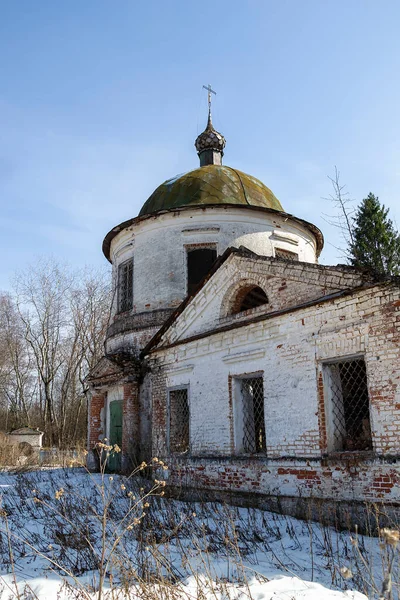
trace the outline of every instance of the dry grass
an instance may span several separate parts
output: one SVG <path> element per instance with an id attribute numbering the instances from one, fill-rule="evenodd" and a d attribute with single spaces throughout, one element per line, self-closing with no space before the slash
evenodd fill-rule
<path id="1" fill-rule="evenodd" d="M 15 580 L 8 579 L 9 591 L 17 598 L 35 598 L 34 591 L 17 583 L 21 561 L 55 573 L 63 580 L 70 597 L 104 599 L 131 598 L 176 600 L 253 598 L 251 581 L 265 582 L 273 575 L 289 575 L 308 581 L 319 581 L 334 589 L 356 589 L 372 598 L 396 599 L 399 591 L 398 524 L 393 522 L 392 533 L 381 531 L 381 546 L 372 538 L 255 509 L 244 509 L 211 502 L 188 503 L 162 498 L 163 483 L 153 485 L 141 477 L 143 466 L 130 478 L 108 475 L 103 461 L 102 473 L 94 475 L 68 468 L 51 471 L 37 471 L 12 475 L 12 485 L 3 496 L 0 547 L 0 561 L 3 571 L 9 572 L 18 565 Z M 160 483 L 165 465 L 153 461 L 150 467 Z M 186 585 L 189 577 L 191 587 Z"/>

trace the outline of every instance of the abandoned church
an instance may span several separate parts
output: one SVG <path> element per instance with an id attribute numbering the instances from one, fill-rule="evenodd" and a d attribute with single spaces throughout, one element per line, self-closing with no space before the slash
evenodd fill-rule
<path id="1" fill-rule="evenodd" d="M 168 464 L 168 488 L 184 497 L 223 498 L 300 515 L 310 500 L 359 508 L 367 501 L 382 502 L 395 509 L 399 502 L 400 410 L 400 283 L 393 279 L 377 280 L 370 274 L 345 266 L 322 266 L 317 263 L 324 239 L 318 227 L 286 212 L 269 188 L 252 176 L 222 164 L 226 139 L 214 129 L 209 111 L 207 127 L 195 141 L 201 167 L 163 182 L 144 203 L 139 215 L 113 228 L 105 237 L 102 251 L 113 266 L 113 300 L 104 356 L 88 377 L 91 389 L 89 416 L 89 466 L 95 467 L 94 445 L 104 438 L 121 446 L 122 454 L 112 457 L 112 468 L 128 471 L 143 460 L 160 457 Z"/>

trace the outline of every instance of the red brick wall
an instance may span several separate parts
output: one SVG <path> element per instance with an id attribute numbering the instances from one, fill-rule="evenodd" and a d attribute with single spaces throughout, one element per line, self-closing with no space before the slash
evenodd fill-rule
<path id="1" fill-rule="evenodd" d="M 104 435 L 104 411 L 106 394 L 95 391 L 92 395 L 90 403 L 89 427 L 88 448 L 92 449 L 96 444 Z"/>
<path id="2" fill-rule="evenodd" d="M 398 487 L 400 480 L 400 475 L 396 466 L 380 461 L 365 462 L 361 457 L 351 460 L 328 460 L 325 465 L 322 461 L 288 460 L 267 461 L 248 458 L 240 461 L 219 459 L 187 460 L 166 459 L 169 466 L 168 475 L 168 484 L 178 488 L 191 487 L 206 495 L 208 489 L 235 492 L 257 492 L 262 494 L 310 498 L 352 501 L 386 501 L 398 503 Z"/>
<path id="3" fill-rule="evenodd" d="M 324 393 L 323 376 L 322 372 L 319 372 L 318 377 L 318 418 L 320 437 L 320 445 L 321 453 L 323 454 L 327 452 L 327 441 L 326 418 L 325 410 Z"/>
<path id="4" fill-rule="evenodd" d="M 123 384 L 123 417 L 122 450 L 125 468 L 136 466 L 138 459 L 139 438 L 140 432 L 140 412 L 138 386 L 137 382 L 132 382 Z"/>
<path id="5" fill-rule="evenodd" d="M 153 414 L 152 443 L 152 451 L 153 457 L 167 456 L 167 398 L 166 377 L 164 373 L 156 367 L 153 367 L 152 388 L 152 410 Z"/>

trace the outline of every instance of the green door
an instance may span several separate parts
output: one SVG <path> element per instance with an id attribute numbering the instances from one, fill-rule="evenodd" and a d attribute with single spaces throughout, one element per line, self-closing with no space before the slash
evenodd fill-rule
<path id="1" fill-rule="evenodd" d="M 110 422 L 109 433 L 110 439 L 109 444 L 113 446 L 116 444 L 122 449 L 122 416 L 123 412 L 122 408 L 123 400 L 111 401 L 109 406 Z M 108 461 L 108 470 L 113 471 L 118 471 L 121 467 L 121 452 L 116 453 L 111 450 Z"/>

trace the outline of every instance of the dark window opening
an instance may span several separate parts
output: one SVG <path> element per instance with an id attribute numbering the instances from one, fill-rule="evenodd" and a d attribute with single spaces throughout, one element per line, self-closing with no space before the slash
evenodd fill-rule
<path id="1" fill-rule="evenodd" d="M 240 402 L 238 420 L 238 450 L 247 453 L 254 454 L 266 452 L 265 416 L 264 411 L 264 395 L 263 380 L 262 376 L 249 378 L 243 378 L 238 381 L 240 394 L 239 403 Z"/>
<path id="2" fill-rule="evenodd" d="M 187 255 L 187 277 L 188 281 L 187 292 L 189 295 L 193 294 L 199 284 L 204 277 L 210 270 L 217 257 L 217 252 L 215 248 L 197 248 L 199 249 L 188 250 Z"/>
<path id="3" fill-rule="evenodd" d="M 122 263 L 118 267 L 118 313 L 127 311 L 131 309 L 133 305 L 133 260 L 131 259 Z"/>
<path id="4" fill-rule="evenodd" d="M 243 299 L 240 306 L 239 311 L 240 312 L 261 306 L 268 303 L 268 299 L 266 294 L 261 288 L 257 286 L 250 290 Z"/>
<path id="5" fill-rule="evenodd" d="M 275 257 L 277 258 L 294 261 L 298 261 L 299 260 L 299 256 L 297 253 L 282 249 L 276 247 L 275 252 Z"/>
<path id="6" fill-rule="evenodd" d="M 232 308 L 231 314 L 235 314 L 251 309 L 267 304 L 269 301 L 267 296 L 265 292 L 258 286 L 252 286 L 241 289 L 237 295 Z"/>
<path id="7" fill-rule="evenodd" d="M 185 388 L 178 389 L 169 391 L 169 448 L 171 453 L 184 453 L 189 451 L 189 435 L 190 415 L 188 395 L 188 389 Z"/>
<path id="8" fill-rule="evenodd" d="M 325 365 L 327 392 L 329 403 L 328 412 L 331 422 L 330 449 L 337 451 L 349 451 L 372 450 L 372 438 L 370 422 L 369 401 L 366 368 L 364 359 L 354 359 L 341 362 L 337 362 Z"/>

